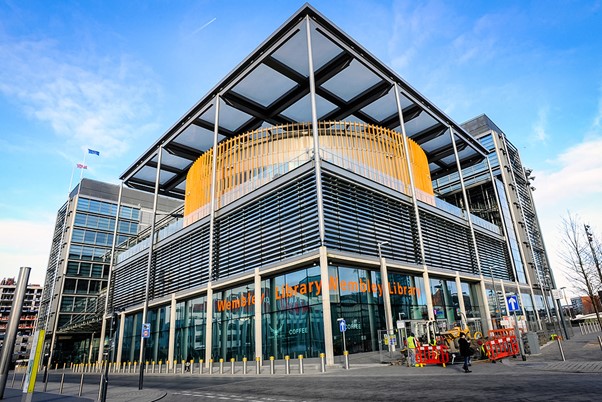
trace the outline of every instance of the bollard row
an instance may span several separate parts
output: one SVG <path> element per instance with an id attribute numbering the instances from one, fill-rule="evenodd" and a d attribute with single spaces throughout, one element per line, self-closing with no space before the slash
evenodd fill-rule
<path id="1" fill-rule="evenodd" d="M 103 374 L 105 370 L 110 374 L 137 374 L 143 369 L 144 373 L 159 374 L 199 375 L 210 374 L 225 374 L 226 370 L 232 375 L 238 373 L 245 374 L 249 374 L 249 369 L 248 360 L 245 356 L 241 361 L 242 365 L 235 358 L 231 358 L 229 370 L 225 367 L 225 362 L 223 358 L 217 359 L 217 367 L 213 367 L 215 362 L 213 358 L 206 362 L 202 358 L 197 361 L 193 359 L 188 361 L 184 360 L 179 361 L 146 361 L 144 365 L 136 361 L 118 362 L 101 362 L 93 364 L 86 363 L 72 364 L 68 368 L 74 373 L 82 374 L 82 382 L 84 374 L 95 373 Z M 291 357 L 287 354 L 284 358 L 284 374 L 288 375 L 292 373 Z M 305 373 L 304 355 L 297 355 L 298 371 L 299 375 Z M 277 368 L 274 355 L 269 357 L 269 374 L 276 374 Z M 255 357 L 255 374 L 262 374 L 262 357 Z M 326 372 L 326 361 L 325 354 L 321 353 L 319 359 L 320 362 L 319 371 L 323 373 Z M 348 353 L 345 353 L 345 368 L 349 369 Z M 50 369 L 58 370 L 58 364 Z M 63 371 L 67 368 L 66 364 L 63 364 Z M 16 380 L 13 374 L 13 383 Z"/>
<path id="2" fill-rule="evenodd" d="M 596 332 L 601 332 L 600 324 L 597 322 L 585 322 L 583 323 L 579 323 L 579 327 L 582 335 L 588 334 Z"/>

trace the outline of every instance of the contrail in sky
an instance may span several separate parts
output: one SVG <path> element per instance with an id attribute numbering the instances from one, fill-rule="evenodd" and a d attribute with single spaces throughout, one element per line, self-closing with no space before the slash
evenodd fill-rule
<path id="1" fill-rule="evenodd" d="M 203 25 L 199 28 L 193 32 L 192 32 L 191 36 L 196 34 L 202 30 L 215 21 L 216 21 L 217 18 L 216 17 L 211 20 Z"/>

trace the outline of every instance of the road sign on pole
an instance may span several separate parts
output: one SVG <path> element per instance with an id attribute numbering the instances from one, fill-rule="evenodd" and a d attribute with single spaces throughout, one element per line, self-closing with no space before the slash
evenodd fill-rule
<path id="1" fill-rule="evenodd" d="M 507 295 L 506 298 L 508 306 L 509 312 L 515 312 L 520 310 L 520 307 L 517 295 Z"/>
<path id="2" fill-rule="evenodd" d="M 149 337 L 150 339 L 150 323 L 143 323 L 142 326 L 142 338 L 148 339 Z"/>
<path id="3" fill-rule="evenodd" d="M 339 326 L 340 332 L 346 332 L 347 328 L 346 321 L 343 319 L 339 319 Z"/>

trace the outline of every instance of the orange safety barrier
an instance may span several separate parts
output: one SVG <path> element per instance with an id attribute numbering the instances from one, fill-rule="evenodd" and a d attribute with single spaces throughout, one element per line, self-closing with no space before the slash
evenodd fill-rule
<path id="1" fill-rule="evenodd" d="M 484 347 L 486 352 L 487 357 L 492 361 L 498 360 L 506 357 L 515 356 L 520 353 L 519 345 L 516 336 L 512 335 L 513 336 L 502 337 L 495 339 L 490 340 L 484 343 Z"/>
<path id="2" fill-rule="evenodd" d="M 502 328 L 504 329 L 500 329 L 490 330 L 488 332 L 488 338 L 490 339 L 494 339 L 506 337 L 515 335 L 515 329 L 513 328 Z"/>
<path id="3" fill-rule="evenodd" d="M 416 367 L 423 367 L 427 364 L 441 364 L 444 368 L 449 361 L 449 350 L 447 346 L 443 345 L 437 346 L 420 346 L 416 348 Z"/>

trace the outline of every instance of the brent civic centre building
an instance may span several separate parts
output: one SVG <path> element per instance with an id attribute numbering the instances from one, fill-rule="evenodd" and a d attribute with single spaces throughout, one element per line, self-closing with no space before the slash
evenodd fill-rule
<path id="1" fill-rule="evenodd" d="M 347 321 L 346 341 L 349 354 L 379 351 L 384 334 L 403 328 L 420 331 L 429 320 L 442 329 L 464 324 L 481 333 L 504 324 L 508 309 L 504 295 L 517 294 L 521 305 L 518 315 L 525 329 L 541 330 L 554 311 L 549 292 L 554 285 L 531 194 L 530 172 L 522 167 L 518 153 L 500 129 L 485 114 L 461 126 L 312 7 L 306 4 L 211 90 L 125 171 L 121 178 L 123 185 L 184 202 L 183 219 L 150 227 L 126 247 L 115 248 L 101 339 L 111 336 L 109 316 L 118 310 L 115 361 L 166 361 L 257 358 L 317 357 L 324 352 L 330 365 L 343 350 L 337 318 Z M 100 342 L 99 360 L 105 346 Z"/>

